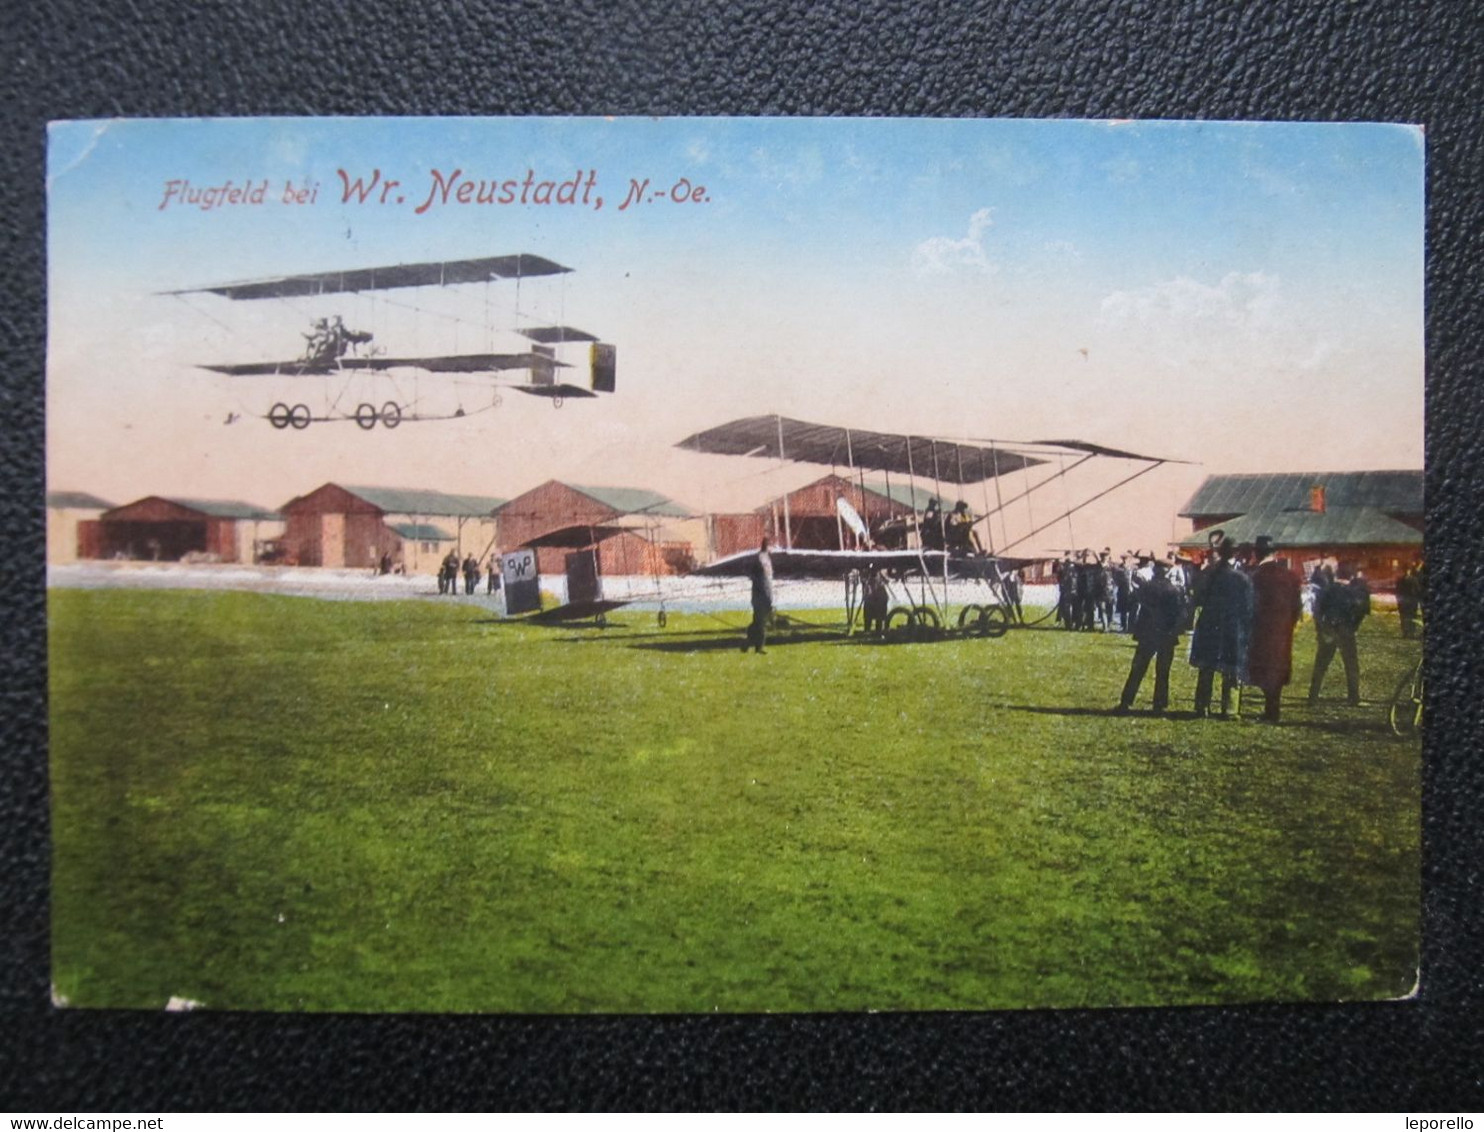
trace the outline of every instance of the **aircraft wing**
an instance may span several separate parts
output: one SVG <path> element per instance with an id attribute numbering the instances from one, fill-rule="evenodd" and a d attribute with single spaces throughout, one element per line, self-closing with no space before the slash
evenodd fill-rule
<path id="1" fill-rule="evenodd" d="M 301 297 L 335 293 L 371 291 L 430 286 L 445 286 L 568 273 L 571 269 L 539 256 L 522 254 L 463 260 L 393 265 L 358 269 L 283 276 L 165 292 L 171 294 L 211 293 L 235 300 Z"/>
<path id="2" fill-rule="evenodd" d="M 1188 461 L 1148 456 L 1077 440 L 1035 440 L 1034 445 L 1055 447 L 1118 459 L 1184 464 Z"/>
<path id="3" fill-rule="evenodd" d="M 300 359 L 294 361 L 206 365 L 197 367 L 230 376 L 320 376 L 334 372 L 336 367 L 334 362 L 313 362 Z"/>
<path id="4" fill-rule="evenodd" d="M 607 539 L 626 532 L 629 528 L 610 525 L 577 524 L 557 529 L 528 540 L 521 545 L 531 548 L 552 547 L 575 549 L 590 547 Z"/>
<path id="5" fill-rule="evenodd" d="M 568 326 L 548 326 L 522 329 L 516 332 L 532 341 L 547 345 L 557 345 L 567 342 L 599 342 L 598 338 L 590 333 Z"/>
<path id="6" fill-rule="evenodd" d="M 871 565 L 885 573 L 921 572 L 925 569 L 931 577 L 942 577 L 946 561 L 949 578 L 959 580 L 992 576 L 992 565 L 1004 570 L 1021 568 L 1039 559 L 999 557 L 951 557 L 940 551 L 919 552 L 914 550 L 860 551 L 774 549 L 770 551 L 775 579 L 842 579 L 852 571 L 860 571 Z M 717 577 L 749 577 L 757 552 L 749 550 L 720 559 L 694 571 L 697 575 Z"/>
<path id="7" fill-rule="evenodd" d="M 676 447 L 713 454 L 751 456 L 885 472 L 957 484 L 976 483 L 1047 462 L 1043 459 L 993 445 L 982 446 L 907 434 L 895 434 L 817 424 L 774 415 L 738 419 L 680 440 Z"/>
<path id="8" fill-rule="evenodd" d="M 315 376 L 347 371 L 382 371 L 400 368 L 413 368 L 440 374 L 482 374 L 528 369 L 546 370 L 572 367 L 544 356 L 529 352 L 512 354 L 473 354 L 404 358 L 377 356 L 362 357 L 348 356 L 329 361 L 295 361 L 208 365 L 200 367 L 232 376 L 257 376 L 270 375 Z M 579 392 L 564 395 L 592 395 Z"/>
<path id="9" fill-rule="evenodd" d="M 522 392 L 537 396 L 552 398 L 594 398 L 597 394 L 590 389 L 570 384 L 521 384 L 513 387 Z"/>
<path id="10" fill-rule="evenodd" d="M 391 358 L 341 359 L 341 364 L 349 368 L 380 370 L 400 367 L 415 368 L 434 373 L 483 373 L 536 368 L 571 368 L 546 356 L 530 353 L 512 354 L 476 354 L 397 359 Z"/>
<path id="11" fill-rule="evenodd" d="M 538 612 L 527 618 L 530 623 L 549 624 L 590 619 L 630 604 L 627 600 L 603 600 L 573 602 Z"/>

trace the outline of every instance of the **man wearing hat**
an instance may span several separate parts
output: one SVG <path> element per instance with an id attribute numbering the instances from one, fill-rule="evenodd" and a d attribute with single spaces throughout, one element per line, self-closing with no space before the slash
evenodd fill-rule
<path id="1" fill-rule="evenodd" d="M 1280 690 L 1290 682 L 1291 674 L 1293 634 L 1302 612 L 1301 586 L 1297 577 L 1275 559 L 1273 539 L 1261 534 L 1255 541 L 1253 554 L 1255 566 L 1250 575 L 1254 592 L 1254 618 L 1248 670 L 1250 683 L 1258 687 L 1264 695 L 1264 721 L 1277 722 L 1280 716 Z"/>
<path id="2" fill-rule="evenodd" d="M 1164 557 L 1153 562 L 1153 577 L 1139 586 L 1139 602 L 1133 628 L 1136 650 L 1118 707 L 1114 709 L 1114 714 L 1125 714 L 1130 710 L 1151 660 L 1155 660 L 1155 684 L 1151 709 L 1157 715 L 1168 708 L 1170 672 L 1183 618 L 1182 597 L 1167 576 L 1173 564 L 1171 558 Z"/>
<path id="3" fill-rule="evenodd" d="M 1196 717 L 1208 716 L 1211 707 L 1214 681 L 1217 672 L 1222 676 L 1220 716 L 1227 719 L 1230 711 L 1232 690 L 1246 681 L 1253 608 L 1252 582 L 1232 564 L 1237 549 L 1231 539 L 1223 536 L 1216 546 L 1215 562 L 1202 571 L 1196 593 L 1200 613 L 1192 638 L 1189 662 L 1199 670 L 1195 696 Z"/>
<path id="4" fill-rule="evenodd" d="M 983 547 L 975 527 L 976 519 L 965 500 L 958 500 L 953 511 L 946 519 L 945 535 L 948 552 L 956 556 L 966 556 L 974 552 L 983 553 Z"/>
<path id="5" fill-rule="evenodd" d="M 1343 562 L 1337 570 L 1335 580 L 1327 584 L 1316 597 L 1315 618 L 1318 641 L 1308 700 L 1312 707 L 1317 701 L 1325 674 L 1336 652 L 1340 653 L 1345 671 L 1348 703 L 1356 707 L 1361 701 L 1359 686 L 1360 672 L 1356 635 L 1361 623 L 1370 611 L 1370 589 L 1351 564 Z"/>

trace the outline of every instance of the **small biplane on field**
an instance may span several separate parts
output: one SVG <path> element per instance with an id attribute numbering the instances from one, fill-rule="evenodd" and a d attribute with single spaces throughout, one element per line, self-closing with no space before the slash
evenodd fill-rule
<path id="1" fill-rule="evenodd" d="M 944 484 L 961 490 L 979 484 L 984 498 L 983 511 L 954 535 L 945 516 L 929 511 L 906 518 L 888 517 L 872 529 L 843 497 L 836 501 L 841 517 L 841 549 L 794 549 L 786 495 L 778 545 L 770 550 L 774 579 L 838 580 L 845 583 L 846 632 L 851 632 L 861 611 L 862 580 L 872 572 L 885 580 L 894 606 L 887 614 L 885 632 L 892 639 L 923 640 L 954 633 L 997 638 L 1019 623 L 1017 599 L 1006 590 L 1012 574 L 1045 558 L 1011 556 L 1009 552 L 1123 486 L 1165 464 L 1185 462 L 1148 456 L 1076 440 L 1016 441 L 946 439 L 816 424 L 771 414 L 732 421 L 685 438 L 675 446 L 697 452 L 823 465 L 846 470 L 866 491 L 865 472 L 884 475 L 886 496 L 892 496 L 891 476 L 906 480 L 907 497 L 916 500 L 918 480 L 932 483 L 935 500 L 944 497 Z M 1075 503 L 996 548 L 991 520 L 1095 458 L 1138 464 L 1133 472 Z M 754 566 L 757 550 L 747 550 L 718 559 L 695 572 L 712 577 L 746 577 Z M 1017 493 L 1006 494 L 1005 478 L 1020 473 L 1026 482 Z M 1032 483 L 1031 469 L 1048 473 Z"/>
<path id="2" fill-rule="evenodd" d="M 600 629 L 607 625 L 607 615 L 620 608 L 641 604 L 657 606 L 657 625 L 663 629 L 667 623 L 667 597 L 662 581 L 663 573 L 660 519 L 690 518 L 667 500 L 657 497 L 658 514 L 642 509 L 616 515 L 603 522 L 566 525 L 525 540 L 518 549 L 501 556 L 506 615 L 529 615 L 528 620 L 538 624 L 564 624 L 587 622 Z M 539 554 L 544 549 L 564 550 L 562 570 L 566 600 L 560 605 L 541 608 Z M 605 592 L 605 567 L 615 567 L 624 578 L 621 598 Z M 635 586 L 643 580 L 650 584 L 647 590 Z"/>
<path id="3" fill-rule="evenodd" d="M 541 625 L 589 621 L 599 628 L 605 627 L 608 613 L 632 603 L 632 598 L 617 599 L 604 597 L 600 548 L 603 543 L 632 531 L 629 527 L 609 525 L 572 525 L 527 540 L 523 548 L 506 558 L 523 559 L 534 587 L 522 598 L 521 591 L 506 584 L 506 611 L 508 615 L 531 614 L 528 620 Z M 564 573 L 567 600 L 559 606 L 541 609 L 539 597 L 539 574 L 535 566 L 535 553 L 544 548 L 565 549 Z M 660 624 L 664 625 L 665 613 L 661 603 Z"/>
<path id="4" fill-rule="evenodd" d="M 276 428 L 301 430 L 318 421 L 354 421 L 361 429 L 394 428 L 405 422 L 456 419 L 499 405 L 499 388 L 509 388 L 547 399 L 557 408 L 568 398 L 590 398 L 616 389 L 616 348 L 583 330 L 562 324 L 517 326 L 512 331 L 525 346 L 506 351 L 389 354 L 376 340 L 376 331 L 349 327 L 340 313 L 313 318 L 302 354 L 288 359 L 207 364 L 198 367 L 233 378 L 286 378 L 320 394 L 286 395 L 261 414 Z M 537 255 L 517 254 L 455 261 L 419 263 L 293 275 L 169 291 L 175 298 L 205 293 L 236 301 L 273 300 L 294 303 L 330 296 L 365 296 L 382 304 L 458 324 L 472 324 L 473 335 L 492 341 L 495 330 L 477 304 L 459 315 L 388 297 L 389 291 L 465 288 L 506 281 L 518 289 L 523 279 L 560 276 L 573 270 Z M 476 379 L 479 389 L 490 396 L 488 406 L 431 410 L 424 406 L 416 381 L 424 376 L 450 380 Z M 585 350 L 586 381 L 559 379 L 559 372 L 578 367 L 562 358 L 568 347 Z M 368 379 L 376 375 L 392 382 L 392 397 L 367 395 Z"/>

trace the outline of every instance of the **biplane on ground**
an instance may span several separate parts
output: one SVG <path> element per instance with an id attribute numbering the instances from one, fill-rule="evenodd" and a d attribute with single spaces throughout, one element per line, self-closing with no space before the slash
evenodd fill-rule
<path id="1" fill-rule="evenodd" d="M 387 354 L 370 330 L 349 328 L 340 314 L 315 319 L 301 356 L 284 360 L 210 364 L 199 367 L 234 378 L 271 377 L 318 380 L 326 387 L 316 409 L 310 405 L 315 398 L 278 400 L 262 415 L 276 428 L 301 430 L 318 421 L 354 421 L 361 429 L 394 428 L 404 422 L 456 419 L 484 409 L 426 412 L 419 396 L 400 389 L 392 399 L 364 396 L 364 379 L 370 375 L 396 376 L 408 372 L 440 378 L 477 377 L 490 395 L 489 408 L 497 406 L 501 387 L 548 399 L 559 408 L 567 398 L 590 398 L 616 390 L 616 350 L 592 334 L 568 325 L 521 326 L 515 333 L 530 344 L 523 350 L 404 355 Z M 378 295 L 393 290 L 459 287 L 566 274 L 572 269 L 531 253 L 294 275 L 170 291 L 169 295 L 213 294 L 233 301 L 276 300 L 291 301 L 335 295 Z M 578 367 L 561 358 L 567 347 L 585 348 L 585 384 L 558 375 Z"/>
<path id="2" fill-rule="evenodd" d="M 1036 558 L 951 554 L 947 551 L 902 549 L 805 550 L 784 548 L 770 550 L 774 581 L 836 581 L 844 583 L 845 630 L 852 633 L 863 611 L 867 574 L 877 573 L 890 596 L 884 631 L 892 639 L 925 639 L 948 631 L 984 637 L 1000 637 L 1016 624 L 1015 604 L 1007 591 L 1007 574 L 1041 560 Z M 700 567 L 695 573 L 711 577 L 749 577 L 758 552 L 745 550 Z"/>
<path id="3" fill-rule="evenodd" d="M 941 516 L 918 515 L 904 524 L 889 520 L 870 528 L 843 498 L 837 501 L 845 525 L 852 529 L 854 546 L 834 550 L 794 549 L 785 495 L 781 545 L 770 551 L 775 579 L 844 580 L 847 633 L 854 629 L 863 579 L 871 571 L 885 579 L 896 607 L 887 612 L 886 634 L 899 639 L 930 639 L 950 631 L 997 638 L 1019 622 L 1015 601 L 1005 587 L 1010 574 L 1045 558 L 1011 556 L 1009 552 L 1123 486 L 1167 463 L 1185 463 L 1074 440 L 1033 441 L 955 440 L 822 425 L 771 414 L 736 420 L 687 437 L 675 446 L 692 451 L 842 467 L 858 478 L 864 494 L 866 472 L 884 475 L 889 496 L 892 476 L 905 477 L 915 500 L 917 480 L 932 481 L 936 498 L 944 497 L 944 484 L 959 488 L 982 484 L 986 507 L 955 540 Z M 995 547 L 991 519 L 1095 458 L 1137 464 L 1133 472 L 1031 528 L 1019 537 Z M 740 577 L 749 574 L 757 552 L 745 550 L 698 569 L 702 575 Z M 1014 495 L 1006 494 L 1004 478 L 1023 473 L 1025 485 Z M 981 528 L 987 537 L 982 551 L 967 542 L 968 531 Z M 1031 483 L 1031 469 L 1044 468 L 1050 473 Z"/>
<path id="4" fill-rule="evenodd" d="M 585 523 L 568 525 L 526 540 L 520 548 L 502 555 L 502 581 L 506 615 L 529 615 L 528 620 L 538 624 L 566 624 L 588 622 L 601 629 L 607 625 L 607 615 L 617 609 L 638 604 L 655 604 L 657 624 L 662 629 L 668 622 L 667 600 L 658 566 L 646 573 L 641 562 L 639 571 L 625 572 L 627 577 L 648 577 L 654 586 L 650 593 L 634 593 L 632 586 L 626 587 L 624 598 L 611 597 L 605 594 L 602 546 L 621 536 L 639 536 L 654 544 L 659 526 L 644 512 L 631 512 L 602 523 Z M 563 574 L 567 599 L 558 606 L 541 608 L 538 550 L 550 548 L 565 550 Z"/>

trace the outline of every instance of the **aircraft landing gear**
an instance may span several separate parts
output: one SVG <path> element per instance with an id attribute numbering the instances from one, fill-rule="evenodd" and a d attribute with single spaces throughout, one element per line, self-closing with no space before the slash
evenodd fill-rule
<path id="1" fill-rule="evenodd" d="M 400 406 L 395 402 L 388 401 L 379 410 L 371 403 L 362 403 L 356 408 L 353 418 L 359 427 L 369 431 L 379 422 L 388 429 L 396 428 L 403 418 Z"/>
<path id="2" fill-rule="evenodd" d="M 982 605 L 972 604 L 967 606 L 961 611 L 958 622 L 959 632 L 969 635 L 990 638 L 997 638 L 1003 636 L 1009 631 L 1010 625 L 1009 615 L 1004 607 L 998 604 Z"/>
<path id="3" fill-rule="evenodd" d="M 313 420 L 311 412 L 307 405 L 297 404 L 291 407 L 285 403 L 274 403 L 266 416 L 273 427 L 281 430 L 291 426 L 296 430 L 304 430 Z"/>

